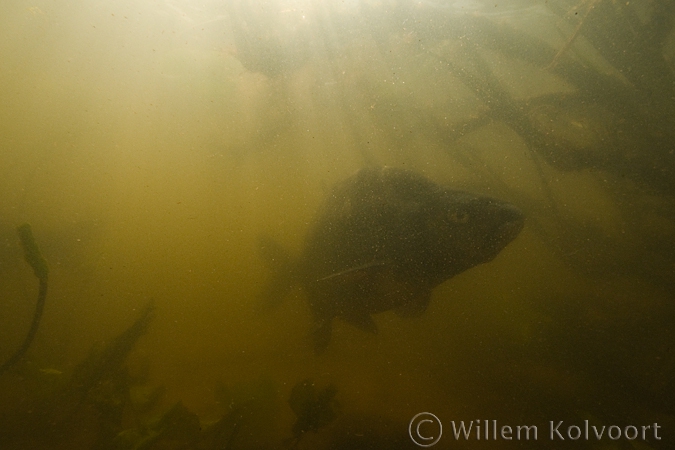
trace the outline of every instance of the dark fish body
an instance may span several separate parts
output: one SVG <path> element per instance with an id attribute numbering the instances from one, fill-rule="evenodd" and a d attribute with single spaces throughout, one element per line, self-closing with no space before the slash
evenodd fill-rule
<path id="1" fill-rule="evenodd" d="M 317 351 L 324 349 L 330 340 L 332 319 L 338 317 L 363 330 L 377 331 L 371 314 L 394 309 L 401 315 L 414 316 L 423 313 L 428 306 L 432 290 L 448 279 L 474 266 L 491 261 L 502 249 L 518 235 L 523 226 L 523 215 L 516 207 L 498 200 L 445 188 L 412 171 L 393 168 L 366 168 L 336 185 L 318 212 L 316 220 L 308 234 L 301 259 L 294 264 L 269 242 L 267 246 L 267 258 L 288 269 L 279 271 L 267 292 L 268 296 L 283 296 L 287 285 L 300 284 L 305 288 L 316 325 L 313 336 Z"/>

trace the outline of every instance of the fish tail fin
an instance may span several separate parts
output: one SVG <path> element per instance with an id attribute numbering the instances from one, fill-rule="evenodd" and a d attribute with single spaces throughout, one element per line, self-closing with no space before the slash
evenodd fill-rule
<path id="1" fill-rule="evenodd" d="M 261 236 L 258 240 L 258 250 L 260 255 L 272 271 L 272 277 L 264 287 L 259 296 L 259 307 L 264 310 L 270 309 L 279 305 L 283 299 L 298 282 L 297 269 L 298 264 L 284 248 L 269 236 Z"/>

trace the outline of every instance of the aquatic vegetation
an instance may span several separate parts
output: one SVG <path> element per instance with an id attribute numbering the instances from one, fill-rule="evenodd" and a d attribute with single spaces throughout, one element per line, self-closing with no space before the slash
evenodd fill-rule
<path id="1" fill-rule="evenodd" d="M 141 336 L 145 334 L 152 318 L 154 307 L 151 301 L 135 322 L 106 345 L 93 347 L 89 354 L 75 369 L 66 382 L 57 383 L 52 391 L 42 393 L 39 397 L 30 399 L 28 410 L 21 409 L 17 412 L 4 412 L 6 425 L 0 439 L 3 446 L 26 446 L 28 442 L 37 441 L 44 445 L 58 446 L 79 438 L 80 433 L 90 427 L 98 430 L 91 440 L 93 448 L 105 448 L 121 429 L 124 412 L 131 406 L 129 392 L 131 381 L 124 363 L 127 357 Z"/>
<path id="2" fill-rule="evenodd" d="M 288 442 L 292 447 L 296 447 L 306 432 L 317 432 L 330 424 L 336 419 L 339 409 L 339 405 L 334 397 L 337 393 L 337 389 L 331 385 L 321 389 L 316 388 L 315 384 L 310 380 L 303 380 L 294 386 L 291 392 L 289 403 L 297 419 L 292 428 L 293 436 Z"/>
<path id="3" fill-rule="evenodd" d="M 224 414 L 219 420 L 205 428 L 201 440 L 202 448 L 208 449 L 215 448 L 240 449 L 270 448 L 275 446 L 275 425 L 279 413 L 278 388 L 272 380 L 265 378 L 236 384 L 228 387 L 220 382 L 216 387 L 215 393 L 216 399 L 224 410 Z"/>
<path id="4" fill-rule="evenodd" d="M 220 384 L 216 387 L 216 398 L 224 407 L 224 413 L 221 419 L 201 427 L 198 417 L 190 412 L 179 402 L 166 412 L 159 418 L 137 427 L 120 432 L 114 439 L 114 448 L 139 450 L 143 449 L 162 448 L 167 445 L 183 445 L 193 448 L 206 450 L 215 449 L 251 449 L 280 448 L 280 444 L 270 432 L 274 429 L 278 411 L 277 393 L 273 383 L 264 379 L 230 387 Z M 311 431 L 317 432 L 333 422 L 337 415 L 338 404 L 334 398 L 337 391 L 332 385 L 318 390 L 311 381 L 303 380 L 293 387 L 288 402 L 297 419 L 292 428 L 293 436 L 285 441 L 286 446 L 297 447 L 304 434 Z"/>
<path id="5" fill-rule="evenodd" d="M 199 437 L 201 429 L 198 417 L 188 409 L 179 401 L 158 419 L 140 427 L 122 431 L 116 435 L 112 443 L 109 447 L 118 450 L 148 450 L 160 444 L 193 448 Z"/>

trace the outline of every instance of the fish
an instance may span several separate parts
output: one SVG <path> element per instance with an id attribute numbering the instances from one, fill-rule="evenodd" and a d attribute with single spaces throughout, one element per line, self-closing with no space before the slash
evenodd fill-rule
<path id="1" fill-rule="evenodd" d="M 378 331 L 372 315 L 392 310 L 404 317 L 420 316 L 428 308 L 434 288 L 472 267 L 492 261 L 524 228 L 524 214 L 516 206 L 501 200 L 445 187 L 411 170 L 392 167 L 367 167 L 335 185 L 319 209 L 306 237 L 301 255 L 294 258 L 270 237 L 261 237 L 259 245 L 261 254 L 272 270 L 273 275 L 261 294 L 261 301 L 269 307 L 276 305 L 297 285 L 305 290 L 314 323 L 312 337 L 316 353 L 326 350 L 331 338 L 333 319 L 338 318 L 362 330 L 374 333 Z"/>

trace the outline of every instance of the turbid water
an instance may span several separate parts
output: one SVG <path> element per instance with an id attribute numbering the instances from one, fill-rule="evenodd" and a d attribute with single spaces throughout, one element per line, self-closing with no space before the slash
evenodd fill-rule
<path id="1" fill-rule="evenodd" d="M 417 413 L 432 412 L 444 426 L 436 448 L 507 449 L 511 448 L 668 449 L 675 445 L 674 271 L 675 267 L 675 67 L 675 10 L 669 1 L 504 2 L 326 1 L 193 1 L 185 0 L 34 2 L 11 0 L 0 7 L 0 365 L 22 344 L 33 318 L 39 283 L 24 259 L 16 228 L 27 222 L 49 267 L 49 288 L 39 328 L 25 355 L 0 376 L 0 447 L 78 449 L 416 448 L 439 435 L 435 422 L 410 422 Z M 364 332 L 337 318 L 326 350 L 317 356 L 311 341 L 314 320 L 305 289 L 297 285 L 274 310 L 260 310 L 259 298 L 275 272 L 260 252 L 260 236 L 270 236 L 292 256 L 301 256 L 322 204 L 335 186 L 364 168 L 384 166 L 413 171 L 441 187 L 499 199 L 522 211 L 525 227 L 493 260 L 464 271 L 434 288 L 426 310 L 411 319 L 387 310 L 372 315 L 378 333 Z M 357 261 L 331 274 L 363 287 L 387 261 Z"/>

